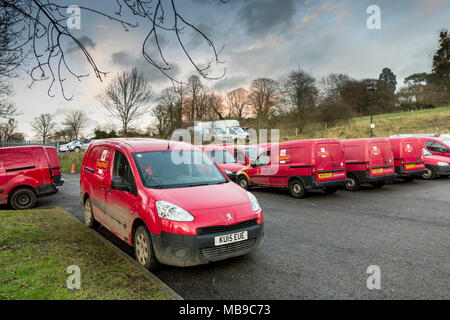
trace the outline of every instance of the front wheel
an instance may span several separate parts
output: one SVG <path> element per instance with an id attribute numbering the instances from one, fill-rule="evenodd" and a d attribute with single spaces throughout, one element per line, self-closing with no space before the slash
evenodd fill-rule
<path id="1" fill-rule="evenodd" d="M 13 192 L 10 198 L 10 203 L 12 207 L 16 210 L 23 210 L 30 209 L 34 207 L 36 202 L 36 195 L 32 190 L 24 188 L 25 189 L 19 189 Z"/>
<path id="2" fill-rule="evenodd" d="M 148 270 L 154 270 L 158 266 L 158 262 L 155 255 L 154 250 L 151 239 L 151 237 L 146 227 L 143 225 L 138 227 L 134 235 L 134 242 L 135 256 L 137 261 Z"/>
<path id="3" fill-rule="evenodd" d="M 425 172 L 421 174 L 421 177 L 426 180 L 432 180 L 436 178 L 436 174 L 434 169 L 432 167 L 428 167 L 428 166 L 424 169 L 426 170 Z"/>
<path id="4" fill-rule="evenodd" d="M 302 198 L 306 197 L 307 193 L 307 192 L 302 182 L 298 179 L 293 179 L 295 180 L 290 181 L 288 187 L 289 190 L 291 195 L 294 197 L 299 199 Z"/>
<path id="5" fill-rule="evenodd" d="M 94 228 L 98 226 L 98 222 L 95 219 L 93 214 L 92 205 L 90 199 L 91 198 L 87 198 L 84 204 L 84 211 L 85 225 L 88 227 L 93 229 Z"/>
<path id="6" fill-rule="evenodd" d="M 238 181 L 239 187 L 240 185 L 243 189 L 248 190 L 250 189 L 250 184 L 248 179 L 245 175 L 241 175 L 238 177 Z"/>

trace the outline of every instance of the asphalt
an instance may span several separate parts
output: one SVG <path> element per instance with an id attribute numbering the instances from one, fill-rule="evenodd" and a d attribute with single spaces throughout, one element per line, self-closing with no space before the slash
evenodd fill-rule
<path id="1" fill-rule="evenodd" d="M 411 183 L 398 182 L 380 189 L 364 188 L 357 192 L 338 191 L 334 196 L 317 192 L 302 200 L 292 198 L 287 191 L 272 189 L 256 189 L 251 191 L 257 196 L 265 216 L 265 242 L 260 250 L 248 255 L 197 267 L 183 268 L 161 266 L 154 274 L 185 299 L 450 299 L 450 177 L 431 181 L 416 180 Z M 57 195 L 39 200 L 37 206 L 58 206 L 64 208 L 83 222 L 82 208 L 79 203 L 79 175 L 64 175 L 66 182 Z M 368 276 L 367 268 L 373 265 L 379 266 L 381 274 L 381 289 L 367 289 Z M 102 227 L 97 231 L 131 255 L 131 249 Z"/>

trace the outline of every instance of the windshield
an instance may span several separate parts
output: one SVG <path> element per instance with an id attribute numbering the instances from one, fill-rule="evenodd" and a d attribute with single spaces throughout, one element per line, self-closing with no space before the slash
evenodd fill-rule
<path id="1" fill-rule="evenodd" d="M 428 150 L 424 148 L 423 150 L 424 154 L 424 156 L 428 156 L 432 155 Z"/>
<path id="2" fill-rule="evenodd" d="M 182 150 L 172 151 L 168 150 L 166 151 L 155 151 L 134 153 L 133 156 L 141 178 L 145 187 L 162 189 L 171 188 L 192 187 L 204 185 L 210 185 L 224 183 L 228 181 L 210 159 L 201 150 Z"/>
<path id="3" fill-rule="evenodd" d="M 221 164 L 228 163 L 236 163 L 236 161 L 230 152 L 226 150 L 211 150 L 207 151 L 208 155 L 217 163 Z"/>
<path id="4" fill-rule="evenodd" d="M 221 128 L 215 128 L 213 129 L 217 132 L 216 133 L 225 135 L 226 134 L 224 130 Z"/>
<path id="5" fill-rule="evenodd" d="M 245 150 L 246 153 L 250 159 L 256 159 L 259 154 L 263 151 L 263 148 L 258 146 L 255 146 L 251 147 L 246 147 Z"/>
<path id="6" fill-rule="evenodd" d="M 245 133 L 245 132 L 242 128 L 238 127 L 235 127 L 233 128 L 235 132 L 239 133 L 243 134 L 241 133 Z"/>
<path id="7" fill-rule="evenodd" d="M 440 141 L 442 142 L 442 143 L 446 145 L 446 146 L 450 148 L 450 139 L 444 139 Z"/>

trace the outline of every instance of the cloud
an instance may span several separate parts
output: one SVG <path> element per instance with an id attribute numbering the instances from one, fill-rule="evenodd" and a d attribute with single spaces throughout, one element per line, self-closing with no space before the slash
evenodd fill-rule
<path id="1" fill-rule="evenodd" d="M 96 43 L 89 37 L 84 35 L 77 39 L 86 49 L 95 49 L 96 45 Z M 68 53 L 75 53 L 80 52 L 80 48 L 79 48 L 78 44 L 72 41 L 72 42 L 68 49 L 67 50 Z"/>
<path id="2" fill-rule="evenodd" d="M 245 23 L 248 35 L 265 35 L 277 29 L 281 29 L 290 26 L 291 23 L 296 11 L 295 0 L 249 0 L 239 13 L 239 18 Z"/>
<path id="3" fill-rule="evenodd" d="M 234 89 L 246 84 L 247 82 L 247 76 L 239 75 L 235 76 L 227 77 L 214 83 L 214 88 L 218 90 L 227 90 Z"/>

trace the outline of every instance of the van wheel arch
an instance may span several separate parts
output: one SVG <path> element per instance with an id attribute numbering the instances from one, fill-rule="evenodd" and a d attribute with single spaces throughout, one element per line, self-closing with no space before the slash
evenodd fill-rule
<path id="1" fill-rule="evenodd" d="M 17 191 L 22 190 L 27 190 L 31 191 L 34 196 L 34 197 L 32 200 L 31 198 L 32 204 L 30 208 L 34 207 L 35 204 L 37 199 L 37 195 L 36 190 L 32 187 L 28 185 L 19 185 L 21 186 L 17 186 L 8 193 L 8 204 L 15 209 L 16 209 L 12 202 L 12 198 Z"/>
<path id="2" fill-rule="evenodd" d="M 131 227 L 130 241 L 130 245 L 133 246 L 134 246 L 134 236 L 137 229 L 139 227 L 143 225 L 143 226 L 147 227 L 145 223 L 142 219 L 138 218 L 136 218 L 133 222 L 132 229 Z"/>
<path id="3" fill-rule="evenodd" d="M 292 180 L 293 180 L 297 179 L 301 181 L 304 186 L 306 185 L 305 181 L 304 181 L 303 177 L 299 176 L 293 176 L 289 177 L 289 178 L 287 182 L 287 188 L 289 188 L 289 186 Z"/>

